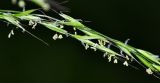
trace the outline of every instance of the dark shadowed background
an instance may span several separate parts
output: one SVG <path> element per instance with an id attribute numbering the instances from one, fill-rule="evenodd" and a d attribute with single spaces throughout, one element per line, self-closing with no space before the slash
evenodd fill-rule
<path id="1" fill-rule="evenodd" d="M 51 45 L 47 46 L 44 44 L 26 33 L 24 34 L 19 31 L 16 31 L 14 36 L 10 39 L 7 38 L 7 36 L 10 31 L 14 26 L 7 27 L 5 23 L 0 23 L 0 83 L 140 83 L 138 82 L 145 83 L 149 82 L 156 83 L 160 81 L 160 80 L 152 76 L 146 74 L 144 69 L 137 70 L 130 67 L 124 67 L 121 62 L 118 64 L 108 63 L 107 59 L 102 58 L 103 53 L 99 52 L 95 52 L 91 50 L 86 51 L 82 45 L 77 41 L 71 38 L 65 38 L 61 40 L 53 41 L 52 37 L 55 33 L 41 26 L 37 26 L 36 30 L 31 32 L 44 40 Z M 135 47 L 144 49 L 151 52 L 155 54 L 160 54 L 159 50 L 160 46 L 160 32 L 160 1 L 156 0 L 69 0 L 69 2 L 63 5 L 70 8 L 70 13 L 67 14 L 78 19 L 89 21 L 93 21 L 85 24 L 93 29 L 98 31 L 106 35 L 119 40 L 124 41 L 128 38 L 132 40 L 128 43 Z M 0 0 L 0 9 L 10 9 L 22 10 L 14 5 L 12 5 L 10 0 Z M 38 8 L 33 4 L 28 4 L 28 9 L 33 8 Z M 53 12 L 48 15 L 54 16 Z M 60 2 L 64 0 L 59 0 Z"/>

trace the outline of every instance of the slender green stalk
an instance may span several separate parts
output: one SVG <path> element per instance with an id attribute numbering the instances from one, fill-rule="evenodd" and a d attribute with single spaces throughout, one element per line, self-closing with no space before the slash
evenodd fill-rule
<path id="1" fill-rule="evenodd" d="M 141 65 L 145 68 L 147 73 L 153 75 L 157 73 L 160 73 L 160 58 L 157 56 L 151 53 L 150 52 L 135 48 L 127 44 L 111 38 L 96 31 L 82 24 L 82 23 L 75 19 L 65 14 L 61 13 L 59 15 L 63 18 L 62 20 L 56 19 L 52 17 L 44 15 L 38 14 L 32 14 L 32 13 L 37 10 L 30 10 L 22 12 L 16 11 L 10 11 L 10 13 L 6 13 L 6 11 L 4 10 L 0 10 L 0 19 L 8 22 L 11 24 L 15 25 L 17 28 L 22 29 L 23 32 L 29 32 L 22 26 L 21 21 L 28 21 L 30 26 L 32 26 L 32 27 L 34 30 L 37 24 L 38 24 L 42 25 L 47 28 L 60 34 L 55 34 L 53 37 L 54 40 L 58 39 L 62 39 L 64 35 L 68 37 L 71 37 L 81 42 L 83 46 L 84 46 L 86 50 L 89 49 L 93 49 L 94 51 L 99 50 L 103 52 L 104 53 L 103 57 L 108 57 L 108 61 L 110 62 L 113 61 L 113 63 L 118 63 L 118 61 L 122 61 L 124 66 L 129 66 L 131 62 L 135 61 Z M 109 47 L 111 46 L 114 47 L 120 50 L 120 52 L 118 52 Z M 75 32 L 69 31 L 65 28 L 72 28 L 74 31 Z M 13 31 L 12 29 L 10 34 L 9 35 L 9 39 L 13 34 L 14 36 Z M 79 32 L 81 32 L 84 34 L 79 34 Z"/>

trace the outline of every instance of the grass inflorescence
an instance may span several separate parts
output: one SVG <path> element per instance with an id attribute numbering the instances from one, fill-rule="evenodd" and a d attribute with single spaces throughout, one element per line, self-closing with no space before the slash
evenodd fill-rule
<path id="1" fill-rule="evenodd" d="M 37 24 L 42 25 L 47 28 L 53 31 L 57 32 L 53 37 L 54 40 L 63 38 L 63 36 L 71 37 L 75 39 L 80 41 L 87 51 L 87 49 L 93 49 L 94 51 L 99 50 L 103 52 L 104 53 L 103 57 L 108 57 L 108 61 L 110 62 L 113 61 L 113 63 L 118 63 L 119 60 L 123 62 L 123 65 L 128 66 L 130 62 L 135 61 L 137 62 L 145 68 L 146 68 L 146 72 L 149 74 L 158 73 L 160 72 L 160 58 L 157 56 L 147 51 L 143 51 L 145 50 L 135 48 L 127 44 L 111 38 L 100 33 L 82 24 L 82 23 L 75 19 L 65 14 L 61 13 L 58 14 L 64 19 L 61 20 L 50 17 L 45 15 L 37 14 L 32 14 L 32 13 L 37 10 L 29 10 L 22 12 L 17 11 L 13 12 L 7 13 L 3 10 L 0 15 L 0 19 L 7 21 L 11 24 L 15 25 L 17 29 L 22 29 L 23 34 L 25 32 L 29 32 L 22 26 L 21 21 L 28 21 L 29 24 L 28 25 L 32 26 L 32 29 L 36 29 L 35 28 Z M 117 52 L 110 48 L 111 46 L 114 47 L 118 48 L 120 51 L 121 52 Z M 65 28 L 71 28 L 76 32 L 72 33 L 71 32 L 66 30 Z M 8 37 L 10 38 L 14 33 L 12 29 Z M 77 30 L 83 32 L 83 34 L 78 34 Z"/>
<path id="2" fill-rule="evenodd" d="M 41 25 L 51 30 L 56 32 L 55 36 L 54 34 L 53 37 L 54 41 L 55 40 L 64 38 L 64 36 L 71 37 L 81 42 L 85 49 L 91 49 L 95 51 L 100 50 L 102 53 L 103 51 L 103 57 L 107 57 L 109 62 L 118 63 L 119 61 L 123 62 L 123 65 L 128 66 L 131 64 L 128 64 L 134 61 L 138 63 L 143 67 L 145 68 L 147 73 L 151 75 L 159 74 L 160 72 L 160 60 L 159 56 L 156 55 L 144 50 L 133 47 L 127 44 L 128 39 L 125 43 L 124 43 L 120 41 L 116 40 L 98 32 L 86 26 L 77 20 L 63 13 L 58 13 L 62 18 L 63 19 L 58 19 L 45 15 L 39 14 L 35 14 L 34 11 L 38 10 L 36 9 L 31 9 L 33 10 L 21 11 L 1 10 L 0 11 L 0 19 L 6 21 L 11 24 L 14 25 L 15 25 L 15 29 L 10 32 L 8 36 L 8 38 L 11 38 L 12 35 L 14 35 L 14 30 L 17 29 L 21 29 L 24 34 L 25 32 L 30 34 L 34 37 L 38 39 L 46 44 L 45 42 L 28 31 L 22 26 L 22 21 L 27 21 L 29 26 L 32 26 L 32 29 L 36 29 L 37 24 L 38 25 Z M 18 2 L 21 3 L 20 6 L 24 6 L 26 4 L 22 2 Z M 67 29 L 65 28 L 69 28 L 73 29 L 74 32 L 70 31 Z M 45 1 L 43 0 L 32 0 L 33 2 L 40 1 Z M 119 51 L 117 51 L 111 48 L 112 47 L 119 49 Z M 12 0 L 13 3 L 16 3 L 16 0 Z M 21 0 L 19 1 L 23 1 L 25 0 Z M 81 32 L 81 34 L 78 33 Z"/>

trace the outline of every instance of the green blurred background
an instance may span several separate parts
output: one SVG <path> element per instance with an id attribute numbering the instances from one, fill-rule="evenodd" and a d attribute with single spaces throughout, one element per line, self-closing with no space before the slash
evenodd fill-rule
<path id="1" fill-rule="evenodd" d="M 24 34 L 19 31 L 15 31 L 15 35 L 10 39 L 7 38 L 7 36 L 10 31 L 14 26 L 7 27 L 5 23 L 0 23 L 0 83 L 135 83 L 141 82 L 143 83 L 150 82 L 154 83 L 160 80 L 152 76 L 146 74 L 144 69 L 142 67 L 138 70 L 134 69 L 131 67 L 124 67 L 121 62 L 118 64 L 108 63 L 107 59 L 102 58 L 103 53 L 99 52 L 95 52 L 91 50 L 86 51 L 82 45 L 77 41 L 71 38 L 65 38 L 61 40 L 53 41 L 52 37 L 55 33 L 39 25 L 35 31 L 30 31 L 44 40 L 51 45 L 47 46 L 42 43 L 26 33 Z M 160 46 L 160 40 L 159 36 L 160 26 L 160 1 L 156 0 L 69 0 L 69 2 L 63 5 L 71 9 L 69 15 L 76 18 L 88 21 L 93 21 L 85 24 L 93 29 L 98 31 L 106 35 L 119 40 L 124 41 L 128 38 L 132 40 L 128 43 L 135 47 L 144 49 L 148 51 L 152 52 L 156 54 L 160 54 L 159 50 Z M 11 9 L 22 10 L 16 6 L 12 5 L 10 0 L 0 0 L 0 9 Z M 28 4 L 28 8 L 37 8 L 32 4 Z M 48 14 L 54 16 L 53 12 Z M 60 2 L 64 0 L 62 0 L 56 0 Z M 138 66 L 137 64 L 134 66 Z"/>

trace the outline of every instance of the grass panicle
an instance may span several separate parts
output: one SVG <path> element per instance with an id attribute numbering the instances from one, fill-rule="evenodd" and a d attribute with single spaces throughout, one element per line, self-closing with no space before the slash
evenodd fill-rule
<path id="1" fill-rule="evenodd" d="M 135 61 L 141 65 L 145 68 L 147 73 L 153 75 L 160 72 L 160 58 L 153 54 L 147 51 L 140 49 L 138 49 L 127 44 L 127 42 L 124 43 L 109 37 L 98 32 L 82 24 L 82 23 L 75 19 L 65 14 L 61 13 L 59 13 L 59 17 L 60 16 L 64 19 L 56 19 L 49 16 L 39 14 L 35 14 L 32 12 L 36 11 L 34 8 L 33 10 L 29 10 L 21 12 L 19 11 L 10 11 L 9 13 L 9 9 L 6 14 L 6 11 L 2 10 L 0 10 L 0 19 L 3 20 L 4 20 L 13 25 L 15 25 L 16 28 L 22 29 L 22 32 L 26 32 L 27 31 L 22 25 L 21 21 L 28 21 L 28 26 L 32 26 L 32 29 L 35 29 L 36 25 L 38 24 L 43 26 L 51 30 L 56 32 L 58 34 L 53 35 L 53 38 L 54 40 L 61 39 L 65 36 L 74 38 L 75 39 L 81 42 L 85 49 L 91 49 L 95 51 L 99 50 L 103 52 L 104 53 L 103 57 L 108 57 L 108 61 L 110 62 L 117 63 L 120 61 L 122 61 L 124 66 L 129 66 L 131 62 Z M 72 28 L 76 33 L 76 34 L 70 31 L 67 31 L 66 27 L 67 28 Z M 9 39 L 14 33 L 12 29 L 8 36 Z M 120 52 L 118 52 L 109 47 L 111 47 L 111 46 L 116 48 L 120 50 Z M 78 32 L 82 32 L 84 34 L 79 34 Z"/>
<path id="2" fill-rule="evenodd" d="M 9 32 L 8 37 L 9 38 L 15 34 L 14 31 L 14 30 L 19 29 L 21 29 L 24 34 L 25 32 L 31 35 L 37 39 L 48 45 L 47 43 L 38 37 L 28 31 L 23 27 L 24 25 L 22 21 L 28 22 L 28 25 L 26 26 L 30 27 L 35 30 L 37 25 L 41 25 L 57 33 L 52 36 L 53 40 L 61 39 L 65 37 L 70 37 L 75 39 L 81 42 L 85 49 L 91 49 L 94 51 L 100 50 L 104 54 L 102 55 L 104 58 L 108 58 L 108 62 L 118 63 L 120 60 L 124 66 L 130 66 L 133 61 L 137 62 L 139 64 L 146 69 L 146 72 L 150 75 L 158 75 L 160 72 L 160 60 L 159 56 L 156 55 L 147 51 L 133 47 L 127 44 L 128 40 L 125 40 L 127 41 L 123 43 L 123 42 L 116 40 L 98 32 L 88 27 L 83 24 L 78 20 L 71 17 L 63 13 L 57 13 L 63 19 L 57 19 L 50 16 L 45 15 L 41 14 L 35 14 L 34 12 L 38 10 L 38 9 L 25 10 L 26 2 L 26 1 L 30 1 L 38 5 L 44 9 L 44 10 L 48 10 L 51 8 L 49 3 L 48 1 L 50 0 L 11 0 L 13 4 L 17 4 L 20 6 L 19 7 L 23 8 L 23 11 L 5 10 L 0 10 L 0 20 L 7 22 L 7 24 L 11 24 L 15 26 L 15 28 L 14 28 Z M 111 48 L 112 47 L 119 49 L 119 51 L 116 50 Z M 68 30 L 67 28 L 70 28 L 74 30 L 72 31 Z"/>

